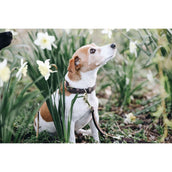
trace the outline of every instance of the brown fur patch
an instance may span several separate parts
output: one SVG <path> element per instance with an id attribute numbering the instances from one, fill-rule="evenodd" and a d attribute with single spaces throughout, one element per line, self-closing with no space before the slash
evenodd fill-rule
<path id="1" fill-rule="evenodd" d="M 47 122 L 52 122 L 53 120 L 53 119 L 50 113 L 46 102 L 44 102 L 40 109 L 40 114 L 43 119 Z M 71 94 L 67 89 L 65 85 L 65 96 L 70 96 Z M 62 85 L 60 89 L 61 91 L 62 94 L 63 89 Z M 34 122 L 36 118 L 38 114 L 36 114 L 34 120 Z M 35 125 L 36 127 L 36 122 Z"/>
<path id="2" fill-rule="evenodd" d="M 53 121 L 52 117 L 50 113 L 47 105 L 46 102 L 44 102 L 40 109 L 40 114 L 43 119 L 47 122 L 52 122 Z"/>
<path id="3" fill-rule="evenodd" d="M 75 61 L 75 59 L 77 56 L 74 58 L 73 58 L 69 61 L 68 72 L 68 76 L 71 80 L 76 81 L 80 80 L 81 78 L 80 74 L 79 69 L 80 64 L 76 66 Z"/>

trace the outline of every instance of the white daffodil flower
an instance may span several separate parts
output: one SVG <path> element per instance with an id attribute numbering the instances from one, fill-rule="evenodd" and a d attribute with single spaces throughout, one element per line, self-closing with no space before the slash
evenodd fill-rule
<path id="1" fill-rule="evenodd" d="M 57 48 L 55 44 L 54 45 L 55 37 L 53 36 L 49 36 L 47 32 L 45 33 L 39 32 L 37 35 L 37 39 L 33 42 L 37 45 L 40 46 L 41 49 L 45 49 L 52 50 L 52 46 L 54 46 L 54 48 Z"/>
<path id="2" fill-rule="evenodd" d="M 126 85 L 129 85 L 130 80 L 128 79 L 130 78 L 126 78 Z"/>
<path id="3" fill-rule="evenodd" d="M 152 70 L 149 70 L 147 76 L 146 74 L 148 81 L 149 79 L 150 83 L 155 84 L 155 83 L 152 72 L 150 71 Z"/>
<path id="4" fill-rule="evenodd" d="M 27 62 L 23 63 L 23 59 L 21 59 L 21 66 L 16 74 L 16 77 L 18 78 L 18 82 L 21 78 L 23 74 L 24 78 L 25 77 L 27 72 L 28 67 Z"/>
<path id="5" fill-rule="evenodd" d="M 102 32 L 104 34 L 108 34 L 109 39 L 111 39 L 112 35 L 112 29 L 103 29 Z"/>
<path id="6" fill-rule="evenodd" d="M 134 41 L 130 41 L 129 48 L 131 54 L 135 54 L 135 57 L 137 57 L 137 46 L 136 45 L 137 41 L 133 42 Z"/>
<path id="7" fill-rule="evenodd" d="M 134 113 L 128 113 L 130 114 L 125 114 L 126 118 L 124 119 L 124 123 L 127 124 L 135 122 L 136 118 L 133 114 Z"/>
<path id="8" fill-rule="evenodd" d="M 129 32 L 131 29 L 130 28 L 126 28 L 126 32 Z"/>
<path id="9" fill-rule="evenodd" d="M 53 71 L 49 68 L 51 68 L 51 65 L 49 63 L 50 59 L 48 59 L 44 62 L 43 62 L 39 60 L 36 61 L 38 65 L 38 68 L 42 76 L 44 76 L 45 80 L 48 80 L 50 76 L 50 73 L 58 72 L 57 71 Z"/>
<path id="10" fill-rule="evenodd" d="M 4 86 L 3 85 L 3 82 L 7 82 L 9 80 L 10 76 L 10 70 L 7 66 L 7 60 L 5 59 L 4 61 L 0 63 L 0 87 Z"/>

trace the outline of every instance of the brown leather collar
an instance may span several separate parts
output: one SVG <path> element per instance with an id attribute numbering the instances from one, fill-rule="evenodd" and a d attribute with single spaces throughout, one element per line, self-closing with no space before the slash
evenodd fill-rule
<path id="1" fill-rule="evenodd" d="M 93 90 L 94 91 L 96 87 L 96 85 L 95 85 L 92 87 L 84 88 L 86 89 L 76 88 L 70 87 L 68 82 L 66 80 L 65 83 L 67 89 L 70 93 L 77 94 L 85 94 L 83 93 L 91 94 Z"/>

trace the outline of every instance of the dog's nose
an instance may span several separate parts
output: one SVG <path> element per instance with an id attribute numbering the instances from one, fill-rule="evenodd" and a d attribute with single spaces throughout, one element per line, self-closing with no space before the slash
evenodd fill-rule
<path id="1" fill-rule="evenodd" d="M 12 38 L 12 32 L 6 32 L 6 35 L 11 38 Z"/>
<path id="2" fill-rule="evenodd" d="M 114 49 L 116 48 L 116 45 L 114 43 L 109 46 Z"/>

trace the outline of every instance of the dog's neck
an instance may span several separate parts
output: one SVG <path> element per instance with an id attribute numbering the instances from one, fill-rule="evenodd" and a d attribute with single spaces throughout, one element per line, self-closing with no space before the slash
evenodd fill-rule
<path id="1" fill-rule="evenodd" d="M 98 69 L 94 69 L 94 70 L 86 72 L 81 72 L 80 71 L 81 79 L 77 81 L 73 81 L 68 77 L 68 73 L 69 73 L 68 71 L 65 77 L 65 80 L 68 81 L 68 82 L 70 86 L 70 87 L 79 88 L 84 88 L 93 87 L 96 83 L 97 73 Z"/>

